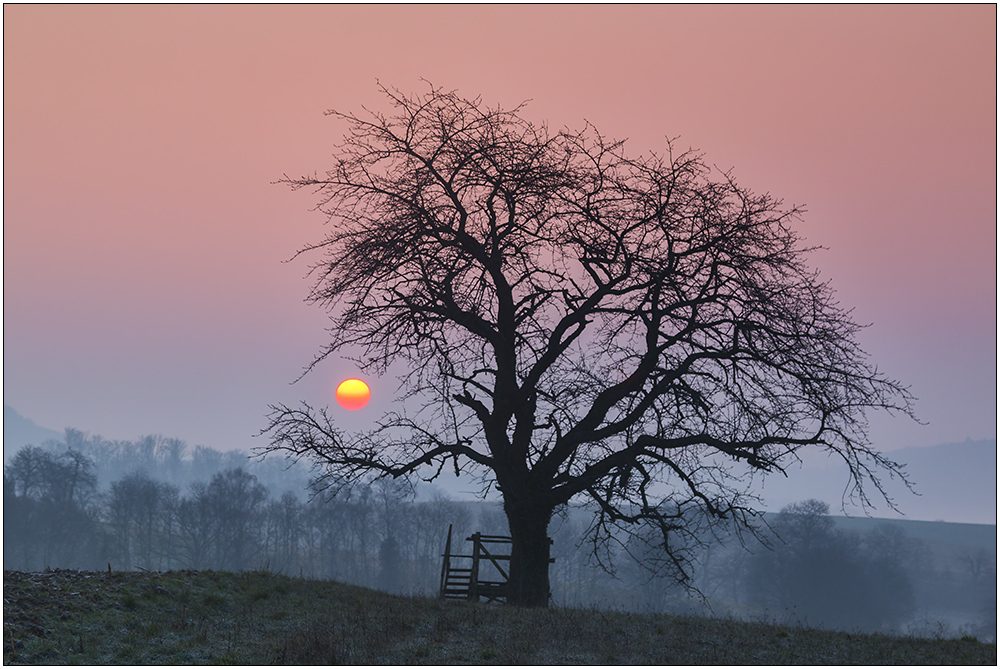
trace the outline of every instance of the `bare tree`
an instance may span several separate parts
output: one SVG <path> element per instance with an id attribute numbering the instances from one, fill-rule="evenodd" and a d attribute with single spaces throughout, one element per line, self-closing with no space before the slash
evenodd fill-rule
<path id="1" fill-rule="evenodd" d="M 20 558 L 25 569 L 61 564 L 90 568 L 94 567 L 96 511 L 95 507 L 97 482 L 93 462 L 79 451 L 68 449 L 60 453 L 29 445 L 19 451 L 4 469 L 5 498 L 5 542 L 21 543 Z M 9 537 L 6 531 L 9 525 L 11 532 Z M 11 493 L 5 492 L 9 484 Z"/>
<path id="2" fill-rule="evenodd" d="M 215 511 L 214 496 L 205 483 L 195 482 L 190 485 L 188 495 L 183 498 L 178 499 L 173 509 L 174 517 L 173 521 L 177 528 L 176 537 L 181 564 L 189 568 L 202 569 L 211 567 L 210 557 L 219 539 L 220 522 Z"/>
<path id="3" fill-rule="evenodd" d="M 330 311 L 332 339 L 313 364 L 334 353 L 354 356 L 365 371 L 380 374 L 398 360 L 410 364 L 402 382 L 415 413 L 388 413 L 371 432 L 345 434 L 324 410 L 276 405 L 263 432 L 272 440 L 261 452 L 287 451 L 323 467 L 323 480 L 335 490 L 363 481 L 366 475 L 435 478 L 446 469 L 474 473 L 501 492 L 513 540 L 508 601 L 521 605 L 546 606 L 549 596 L 547 527 L 554 511 L 572 500 L 588 500 L 597 507 L 593 535 L 610 541 L 612 526 L 657 528 L 671 568 L 681 580 L 689 574 L 687 554 L 673 548 L 695 506 L 713 518 L 749 521 L 755 510 L 744 485 L 750 472 L 780 472 L 801 447 L 817 444 L 846 461 L 861 502 L 883 473 L 898 474 L 900 468 L 869 447 L 864 413 L 873 407 L 913 415 L 908 391 L 870 366 L 855 337 L 860 327 L 836 303 L 831 289 L 803 262 L 807 250 L 790 226 L 801 211 L 740 187 L 729 173 L 714 173 L 697 153 L 667 151 L 634 158 L 588 124 L 582 131 L 553 131 L 524 119 L 521 106 L 509 111 L 434 88 L 417 97 L 384 88 L 395 114 L 328 112 L 351 126 L 327 174 L 283 179 L 290 187 L 313 189 L 333 227 L 325 239 L 299 252 L 324 254 L 314 265 L 311 301 Z"/>
<path id="4" fill-rule="evenodd" d="M 778 537 L 773 551 L 758 551 L 749 561 L 746 583 L 750 601 L 766 611 L 783 617 L 787 623 L 796 621 L 810 625 L 870 631 L 893 628 L 910 615 L 914 606 L 912 583 L 902 564 L 899 548 L 907 544 L 905 535 L 884 527 L 874 529 L 863 537 L 857 532 L 837 530 L 826 503 L 811 499 L 784 507 L 770 526 Z"/>
<path id="5" fill-rule="evenodd" d="M 268 498 L 268 491 L 256 478 L 241 468 L 226 470 L 215 475 L 206 489 L 217 524 L 216 559 L 219 568 L 236 571 L 259 565 L 253 563 L 263 547 L 261 540 L 261 522 Z"/>
<path id="6" fill-rule="evenodd" d="M 301 541 L 305 532 L 303 520 L 304 505 L 293 492 L 287 490 L 279 499 L 275 499 L 268 503 L 265 514 L 267 555 L 272 570 L 286 574 L 292 574 L 301 554 Z"/>
<path id="7" fill-rule="evenodd" d="M 172 549 L 166 541 L 173 529 L 168 507 L 179 493 L 175 486 L 152 479 L 145 470 L 138 470 L 111 484 L 105 499 L 106 514 L 118 549 L 118 564 L 126 569 L 131 569 L 135 566 L 151 569 L 161 568 L 165 554 Z"/>
<path id="8" fill-rule="evenodd" d="M 46 450 L 34 445 L 27 445 L 16 453 L 9 464 L 4 465 L 4 479 L 10 482 L 11 492 L 15 497 L 37 498 L 43 496 L 47 487 L 47 472 L 52 466 L 52 455 Z"/>

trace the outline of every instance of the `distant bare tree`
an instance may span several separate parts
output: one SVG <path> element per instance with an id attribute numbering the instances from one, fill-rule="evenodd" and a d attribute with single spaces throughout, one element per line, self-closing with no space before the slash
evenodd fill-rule
<path id="1" fill-rule="evenodd" d="M 166 483 L 154 480 L 144 471 L 137 471 L 112 484 L 107 494 L 106 511 L 118 550 L 118 566 L 128 570 L 137 565 L 147 569 L 158 569 L 163 565 L 163 535 L 171 531 L 168 505 L 177 493 L 176 488 Z"/>
<path id="2" fill-rule="evenodd" d="M 326 238 L 302 251 L 319 253 L 310 300 L 331 312 L 331 341 L 317 359 L 336 353 L 355 355 L 363 370 L 380 374 L 396 361 L 409 363 L 411 372 L 403 379 L 414 413 L 389 413 L 372 432 L 346 434 L 324 410 L 275 406 L 264 432 L 272 439 L 265 452 L 285 451 L 325 467 L 324 482 L 336 489 L 365 481 L 368 475 L 436 477 L 447 470 L 472 472 L 501 493 L 513 540 L 508 602 L 545 607 L 549 597 L 547 528 L 554 511 L 573 500 L 589 500 L 596 510 L 596 542 L 613 540 L 612 527 L 657 529 L 671 569 L 682 580 L 690 574 L 689 555 L 672 547 L 693 545 L 686 522 L 695 506 L 712 518 L 749 523 L 756 510 L 744 484 L 750 472 L 781 472 L 801 447 L 818 446 L 845 461 L 860 500 L 900 468 L 868 445 L 865 411 L 878 408 L 913 415 L 906 389 L 877 371 L 856 343 L 858 327 L 804 261 L 807 251 L 790 225 L 802 212 L 739 186 L 729 173 L 715 174 L 696 153 L 674 150 L 629 158 L 624 147 L 593 129 L 552 132 L 523 118 L 521 106 L 509 111 L 434 88 L 419 97 L 384 89 L 395 115 L 330 113 L 351 126 L 328 173 L 284 180 L 285 184 L 314 191 L 333 226 Z"/>
<path id="3" fill-rule="evenodd" d="M 300 560 L 300 543 L 305 531 L 303 520 L 304 506 L 293 492 L 287 491 L 279 499 L 271 501 L 266 507 L 267 537 L 267 549 L 271 567 L 275 572 L 292 573 Z"/>
<path id="4" fill-rule="evenodd" d="M 996 554 L 981 548 L 974 549 L 969 548 L 960 552 L 958 557 L 959 561 L 967 571 L 971 579 L 972 583 L 978 585 L 981 580 L 990 578 L 991 576 L 995 577 L 996 567 Z"/>
<path id="5" fill-rule="evenodd" d="M 4 468 L 5 497 L 4 510 L 5 543 L 9 540 L 21 546 L 20 557 L 24 569 L 56 565 L 68 565 L 89 568 L 94 567 L 94 529 L 97 513 L 95 506 L 97 481 L 93 462 L 79 451 L 69 450 L 58 453 L 36 446 L 27 446 L 20 450 Z"/>
<path id="6" fill-rule="evenodd" d="M 28 445 L 18 451 L 9 464 L 4 466 L 5 481 L 9 481 L 11 492 L 15 497 L 38 498 L 42 496 L 46 486 L 46 472 L 50 466 L 51 454 L 40 446 Z"/>
<path id="7" fill-rule="evenodd" d="M 182 440 L 175 438 L 161 439 L 157 445 L 157 459 L 159 464 L 162 468 L 166 479 L 177 485 L 182 479 L 184 468 L 184 456 L 187 449 L 187 444 Z"/>
<path id="8" fill-rule="evenodd" d="M 206 489 L 217 524 L 217 535 L 215 543 L 216 568 L 230 570 L 240 570 L 253 566 L 262 549 L 261 522 L 269 492 L 251 475 L 241 468 L 226 470 L 214 476 Z"/>
<path id="9" fill-rule="evenodd" d="M 178 500 L 174 512 L 174 520 L 177 530 L 177 551 L 182 565 L 189 568 L 202 569 L 212 566 L 210 559 L 219 536 L 219 520 L 215 511 L 214 501 L 206 483 L 197 482 L 190 485 L 186 496 Z"/>
<path id="10" fill-rule="evenodd" d="M 893 626 L 906 619 L 913 610 L 914 598 L 911 581 L 902 564 L 904 558 L 899 549 L 912 543 L 904 535 L 889 527 L 876 528 L 863 537 L 855 532 L 837 530 L 826 503 L 812 499 L 785 507 L 770 525 L 776 536 L 773 551 L 759 550 L 750 561 L 747 582 L 751 601 L 775 614 L 786 616 L 789 622 L 796 621 L 811 625 L 875 631 L 887 625 Z"/>
<path id="11" fill-rule="evenodd" d="M 390 479 L 379 479 L 373 485 L 376 509 L 381 521 L 382 535 L 379 547 L 379 570 L 378 581 L 379 587 L 389 592 L 397 592 L 405 584 L 402 559 L 406 548 L 404 544 L 409 538 L 409 533 L 404 526 L 406 507 L 414 497 L 412 487 L 406 480 Z"/>

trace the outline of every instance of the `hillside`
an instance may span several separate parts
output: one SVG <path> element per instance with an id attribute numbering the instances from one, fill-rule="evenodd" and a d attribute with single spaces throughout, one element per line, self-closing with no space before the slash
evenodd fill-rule
<path id="1" fill-rule="evenodd" d="M 29 444 L 38 445 L 49 440 L 60 440 L 64 439 L 64 434 L 47 428 L 36 425 L 33 421 L 21 415 L 14 408 L 4 404 L 3 441 L 4 463 L 22 447 Z"/>
<path id="2" fill-rule="evenodd" d="M 997 525 L 912 520 L 893 518 L 848 517 L 834 513 L 830 514 L 838 528 L 863 533 L 870 531 L 881 524 L 897 528 L 906 535 L 914 539 L 947 547 L 956 551 L 981 549 L 996 553 L 997 543 Z"/>
<path id="3" fill-rule="evenodd" d="M 897 505 L 899 513 L 891 509 L 872 486 L 867 490 L 876 508 L 870 511 L 872 516 L 894 519 L 997 525 L 997 443 L 996 438 L 926 447 L 911 447 L 885 452 L 886 457 L 905 466 L 906 475 L 915 486 L 912 493 L 898 480 L 884 479 L 885 489 Z M 834 513 L 841 514 L 842 501 L 849 478 L 848 470 L 841 460 L 816 451 L 805 450 L 800 464 L 793 464 L 787 469 L 788 478 L 778 475 L 767 477 L 758 488 L 770 511 L 777 511 L 784 506 L 808 498 L 819 499 L 829 504 Z M 866 513 L 860 506 L 848 504 L 845 510 L 851 516 L 863 517 Z"/>
<path id="4" fill-rule="evenodd" d="M 37 573 L 4 572 L 4 664 L 374 664 L 986 664 L 997 664 L 996 646 L 971 639 L 934 640 L 832 632 L 717 619 L 591 611 L 572 609 L 520 610 L 497 606 L 393 595 L 328 581 L 311 581 L 258 572 L 237 573 L 198 571 L 156 573 L 53 571 Z"/>

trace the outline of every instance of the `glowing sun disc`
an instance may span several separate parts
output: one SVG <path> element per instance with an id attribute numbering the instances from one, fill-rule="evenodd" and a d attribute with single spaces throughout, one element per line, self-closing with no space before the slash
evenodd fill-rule
<path id="1" fill-rule="evenodd" d="M 338 403 L 344 408 L 351 411 L 356 411 L 361 409 L 367 405 L 370 399 L 371 394 L 368 385 L 363 381 L 356 379 L 349 379 L 342 382 L 336 389 L 336 398 Z"/>

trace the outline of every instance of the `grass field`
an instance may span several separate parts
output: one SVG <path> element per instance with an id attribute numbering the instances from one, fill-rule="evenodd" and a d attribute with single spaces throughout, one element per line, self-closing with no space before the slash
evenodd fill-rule
<path id="1" fill-rule="evenodd" d="M 971 639 L 922 639 L 823 631 L 729 620 L 567 609 L 523 610 L 492 605 L 398 596 L 327 581 L 312 581 L 259 572 L 85 572 L 60 570 L 38 573 L 4 572 L 4 664 L 601 664 L 997 664 L 996 646 Z"/>

